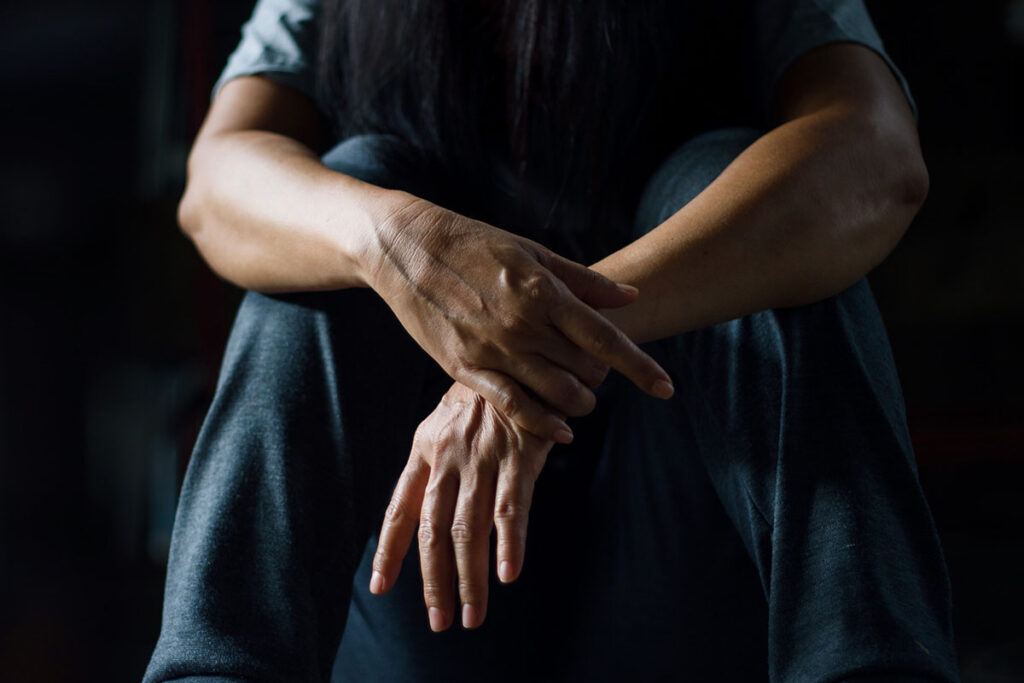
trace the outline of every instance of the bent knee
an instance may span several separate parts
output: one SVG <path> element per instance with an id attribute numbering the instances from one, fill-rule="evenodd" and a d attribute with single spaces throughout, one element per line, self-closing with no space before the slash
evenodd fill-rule
<path id="1" fill-rule="evenodd" d="M 321 158 L 322 163 L 332 170 L 387 189 L 404 191 L 437 203 L 444 203 L 446 198 L 444 175 L 439 165 L 411 144 L 397 136 L 389 134 L 365 133 L 342 140 Z"/>

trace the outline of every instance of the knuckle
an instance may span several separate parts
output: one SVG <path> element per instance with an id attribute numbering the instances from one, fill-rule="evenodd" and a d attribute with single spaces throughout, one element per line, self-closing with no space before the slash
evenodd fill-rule
<path id="1" fill-rule="evenodd" d="M 502 529 L 498 539 L 497 548 L 503 559 L 513 559 L 517 557 L 521 557 L 526 545 L 526 537 L 525 530 L 515 526 L 509 526 Z"/>
<path id="2" fill-rule="evenodd" d="M 557 299 L 559 292 L 558 286 L 551 274 L 543 271 L 539 271 L 531 274 L 524 279 L 523 286 L 526 297 L 531 301 L 538 303 L 549 303 Z"/>
<path id="3" fill-rule="evenodd" d="M 435 551 L 439 549 L 444 539 L 437 525 L 433 520 L 427 519 L 421 521 L 417 534 L 417 538 L 421 549 L 429 551 Z"/>
<path id="4" fill-rule="evenodd" d="M 483 592 L 482 585 L 471 577 L 464 577 L 460 575 L 458 582 L 458 591 L 464 602 L 473 602 L 473 599 Z"/>
<path id="5" fill-rule="evenodd" d="M 389 503 L 385 512 L 385 522 L 389 525 L 395 526 L 404 523 L 408 518 L 408 510 L 404 500 L 400 497 L 396 496 Z"/>
<path id="6" fill-rule="evenodd" d="M 464 517 L 457 517 L 453 522 L 450 532 L 453 542 L 457 547 L 467 546 L 472 544 L 476 537 L 474 525 L 470 520 Z"/>
<path id="7" fill-rule="evenodd" d="M 602 325 L 593 332 L 591 339 L 591 344 L 593 349 L 600 353 L 606 353 L 612 351 L 615 347 L 618 341 L 618 336 L 614 330 L 607 325 Z"/>
<path id="8" fill-rule="evenodd" d="M 502 320 L 502 327 L 505 332 L 513 336 L 522 336 L 528 334 L 532 331 L 532 327 L 528 320 L 521 314 L 517 313 L 511 313 Z"/>
<path id="9" fill-rule="evenodd" d="M 514 418 L 521 413 L 522 407 L 519 399 L 515 391 L 510 388 L 506 387 L 500 390 L 497 397 L 497 408 L 509 418 Z"/>
<path id="10" fill-rule="evenodd" d="M 427 606 L 434 607 L 440 607 L 443 601 L 445 589 L 440 582 L 424 577 L 423 582 L 423 590 L 424 600 Z"/>
<path id="11" fill-rule="evenodd" d="M 509 496 L 502 496 L 496 501 L 495 512 L 495 521 L 507 525 L 516 526 L 525 516 L 526 511 L 524 506 L 518 501 Z"/>

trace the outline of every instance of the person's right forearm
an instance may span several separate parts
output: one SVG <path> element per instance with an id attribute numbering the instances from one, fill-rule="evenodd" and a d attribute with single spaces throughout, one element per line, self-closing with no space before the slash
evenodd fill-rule
<path id="1" fill-rule="evenodd" d="M 586 414 L 594 405 L 592 389 L 612 367 L 619 370 L 646 392 L 663 398 L 672 394 L 671 381 L 663 369 L 595 310 L 619 307 L 633 301 L 637 293 L 522 237 L 456 213 L 404 192 L 383 189 L 326 168 L 313 150 L 318 141 L 311 131 L 317 120 L 310 104 L 265 79 L 239 79 L 226 85 L 218 95 L 190 156 L 188 186 L 180 207 L 180 222 L 211 267 L 221 276 L 245 288 L 267 292 L 328 290 L 362 286 L 372 288 L 386 303 L 412 338 L 453 378 L 484 397 L 525 430 L 549 440 L 572 440 L 564 417 Z"/>
<path id="2" fill-rule="evenodd" d="M 415 198 L 405 193 L 383 189 L 326 168 L 308 147 L 284 135 L 258 130 L 224 132 L 200 137 L 189 159 L 189 180 L 179 208 L 179 222 L 215 273 L 243 288 L 266 292 L 325 290 L 367 286 L 366 269 L 375 245 L 374 227 Z"/>

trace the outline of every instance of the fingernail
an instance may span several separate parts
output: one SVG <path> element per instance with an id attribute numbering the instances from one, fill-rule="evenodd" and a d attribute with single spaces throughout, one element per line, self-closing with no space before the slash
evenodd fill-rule
<path id="1" fill-rule="evenodd" d="M 500 563 L 499 570 L 499 578 L 504 582 L 510 582 L 513 578 L 512 563 L 506 560 Z"/>
<path id="2" fill-rule="evenodd" d="M 435 632 L 443 631 L 445 627 L 445 621 L 443 612 L 438 608 L 434 607 L 430 607 L 428 611 L 430 626 L 431 630 Z"/>
<path id="3" fill-rule="evenodd" d="M 370 592 L 374 594 L 379 594 L 383 593 L 384 585 L 384 577 L 379 571 L 373 571 L 370 584 Z"/>
<path id="4" fill-rule="evenodd" d="M 464 628 L 470 629 L 475 628 L 480 625 L 480 615 L 477 609 L 472 604 L 464 604 L 462 610 L 462 623 Z"/>
<path id="5" fill-rule="evenodd" d="M 638 288 L 634 287 L 634 286 L 622 283 L 617 283 L 617 288 L 623 293 L 633 296 L 637 295 L 639 292 Z"/>
<path id="6" fill-rule="evenodd" d="M 655 396 L 660 398 L 667 399 L 673 396 L 674 392 L 674 387 L 672 383 L 663 379 L 659 379 L 653 385 L 652 390 Z"/>
<path id="7" fill-rule="evenodd" d="M 554 434 L 554 440 L 559 443 L 568 444 L 572 442 L 574 437 L 573 433 L 569 427 L 565 425 L 563 425 L 556 430 Z"/>

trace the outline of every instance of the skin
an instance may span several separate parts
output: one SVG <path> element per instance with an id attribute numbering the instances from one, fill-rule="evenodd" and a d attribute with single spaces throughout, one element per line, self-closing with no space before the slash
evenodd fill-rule
<path id="1" fill-rule="evenodd" d="M 215 272 L 244 288 L 267 292 L 372 287 L 392 309 L 407 331 L 454 379 L 478 392 L 526 430 L 557 441 L 570 442 L 573 434 L 563 418 L 587 414 L 596 402 L 590 388 L 599 384 L 611 366 L 656 397 L 667 398 L 674 392 L 667 373 L 594 308 L 623 306 L 636 299 L 636 288 L 620 285 L 529 240 L 463 216 L 404 192 L 382 189 L 324 167 L 309 145 L 318 145 L 324 124 L 309 99 L 265 79 L 253 77 L 231 80 L 217 95 L 189 158 L 189 177 L 178 220 Z"/>
<path id="2" fill-rule="evenodd" d="M 775 93 L 777 125 L 742 153 L 703 193 L 653 231 L 587 269 L 517 237 L 398 192 L 383 190 L 324 168 L 316 156 L 325 143 L 323 123 L 309 99 L 258 77 L 233 80 L 218 95 L 190 157 L 188 186 L 180 208 L 181 224 L 215 271 L 241 286 L 266 292 L 373 286 L 411 334 L 457 381 L 417 430 L 409 459 L 383 521 L 370 589 L 379 595 L 393 587 L 413 536 L 417 534 L 429 623 L 436 632 L 451 626 L 459 603 L 464 627 L 479 627 L 487 611 L 488 540 L 493 527 L 497 534 L 496 568 L 502 582 L 514 581 L 523 568 L 528 514 L 534 483 L 554 442 L 572 439 L 564 418 L 593 408 L 592 392 L 611 366 L 655 396 L 671 396 L 670 379 L 635 343 L 662 338 L 765 309 L 810 303 L 840 292 L 865 275 L 893 249 L 926 197 L 928 182 L 911 111 L 890 70 L 876 54 L 858 45 L 838 44 L 810 51 L 787 70 Z"/>

